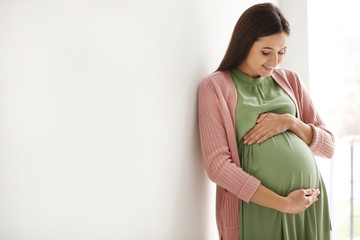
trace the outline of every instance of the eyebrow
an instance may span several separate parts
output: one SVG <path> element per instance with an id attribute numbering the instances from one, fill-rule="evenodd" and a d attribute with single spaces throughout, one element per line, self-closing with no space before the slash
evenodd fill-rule
<path id="1" fill-rule="evenodd" d="M 261 48 L 263 49 L 276 50 L 270 47 L 265 47 Z M 288 48 L 286 47 L 283 48 L 279 50 L 282 50 Z"/>

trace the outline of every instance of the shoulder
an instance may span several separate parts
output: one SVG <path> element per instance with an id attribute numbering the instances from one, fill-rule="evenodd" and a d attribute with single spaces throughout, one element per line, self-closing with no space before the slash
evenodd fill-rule
<path id="1" fill-rule="evenodd" d="M 202 79 L 199 85 L 199 89 L 209 88 L 219 90 L 222 92 L 228 90 L 229 88 L 233 88 L 233 84 L 231 75 L 230 71 L 217 71 L 209 75 Z"/>
<path id="2" fill-rule="evenodd" d="M 274 69 L 272 76 L 274 78 L 280 83 L 286 85 L 287 85 L 293 89 L 299 89 L 303 88 L 303 85 L 298 74 L 294 71 L 290 69 L 284 68 L 277 68 L 279 69 Z"/>
<path id="3" fill-rule="evenodd" d="M 291 81 L 295 81 L 299 80 L 299 78 L 298 74 L 294 71 L 290 69 L 284 68 L 277 68 L 279 69 L 274 69 L 273 74 L 274 76 L 280 78 L 278 77 L 285 79 L 283 80 Z"/>
<path id="4" fill-rule="evenodd" d="M 231 75 L 229 71 L 217 71 L 213 73 L 208 75 L 205 78 L 204 77 L 200 83 L 200 85 L 209 85 L 207 84 L 217 85 L 219 86 L 224 84 L 226 83 L 226 79 L 230 76 L 231 78 Z"/>

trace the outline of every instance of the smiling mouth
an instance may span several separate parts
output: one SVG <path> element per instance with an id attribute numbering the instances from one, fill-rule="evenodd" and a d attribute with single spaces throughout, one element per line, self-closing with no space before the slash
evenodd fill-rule
<path id="1" fill-rule="evenodd" d="M 265 68 L 271 70 L 275 68 L 273 66 L 269 66 L 263 65 Z"/>

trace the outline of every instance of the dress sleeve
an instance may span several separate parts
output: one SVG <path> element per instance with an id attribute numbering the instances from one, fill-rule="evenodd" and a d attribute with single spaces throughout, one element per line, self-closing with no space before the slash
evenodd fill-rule
<path id="1" fill-rule="evenodd" d="M 234 163 L 232 159 L 223 117 L 221 113 L 220 100 L 212 83 L 206 78 L 200 83 L 198 93 L 198 112 L 200 136 L 203 158 L 204 163 L 209 179 L 246 202 L 248 203 L 260 184 L 259 180 L 244 171 Z"/>
<path id="2" fill-rule="evenodd" d="M 313 134 L 312 141 L 309 146 L 312 151 L 314 155 L 321 157 L 328 158 L 332 158 L 334 153 L 335 143 L 334 137 L 332 133 L 326 128 L 325 124 L 319 115 L 314 106 L 307 90 L 300 80 L 296 74 L 297 82 L 299 86 L 298 91 L 300 102 L 299 107 L 302 114 L 302 121 L 310 126 L 312 129 Z"/>

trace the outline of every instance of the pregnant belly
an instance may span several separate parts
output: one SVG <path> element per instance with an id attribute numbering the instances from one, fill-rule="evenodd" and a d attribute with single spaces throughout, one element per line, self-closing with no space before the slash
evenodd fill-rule
<path id="1" fill-rule="evenodd" d="M 245 145 L 241 142 L 239 146 L 240 157 L 243 169 L 261 181 L 263 185 L 269 188 L 279 194 L 285 196 L 290 192 L 296 189 L 305 188 L 310 188 L 319 187 L 320 176 L 312 153 L 309 147 L 298 137 L 293 133 L 288 131 L 281 134 L 274 136 L 261 144 Z"/>

